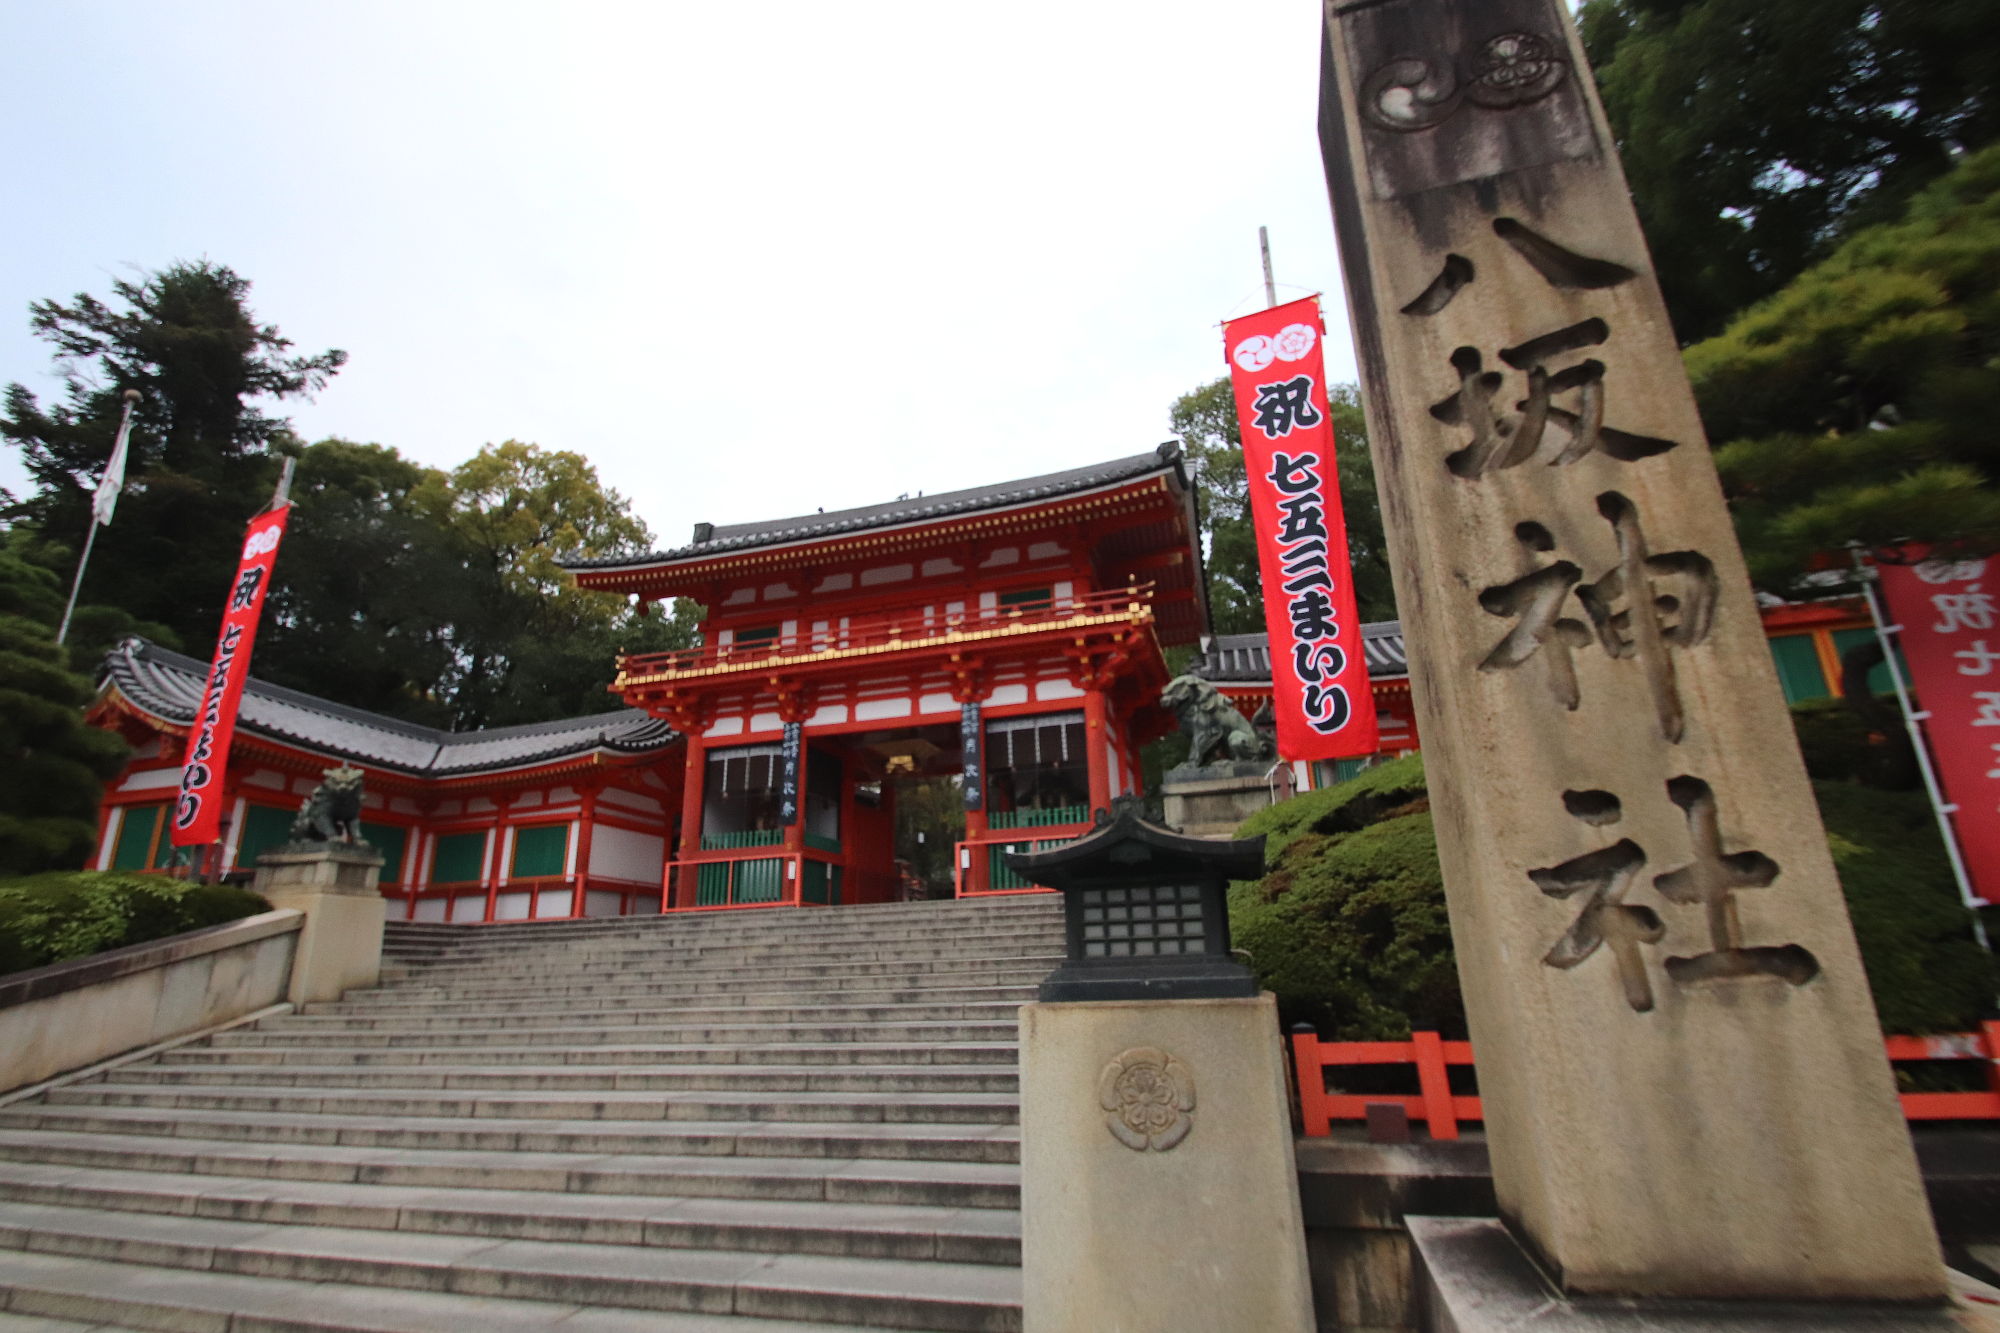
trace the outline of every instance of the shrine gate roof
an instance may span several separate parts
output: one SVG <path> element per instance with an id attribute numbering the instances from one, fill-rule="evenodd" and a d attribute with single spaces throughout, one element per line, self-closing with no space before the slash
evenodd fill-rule
<path id="1" fill-rule="evenodd" d="M 1173 474 L 1184 491 L 1187 485 L 1178 445 L 1170 442 L 1146 453 L 1079 468 L 941 494 L 907 497 L 875 505 L 759 522 L 719 526 L 698 523 L 691 543 L 647 554 L 568 559 L 561 563 L 570 570 L 638 568 L 829 537 L 1039 502 L 1162 474 Z"/>
<path id="2" fill-rule="evenodd" d="M 1212 636 L 1188 667 L 1188 672 L 1214 682 L 1270 682 L 1272 675 L 1267 633 L 1249 633 Z M 1363 648 L 1371 678 L 1406 677 L 1408 673 L 1407 649 L 1400 620 L 1369 623 L 1362 626 Z"/>
<path id="3" fill-rule="evenodd" d="M 253 678 L 247 680 L 237 724 L 242 731 L 400 773 L 431 777 L 461 776 L 521 767 L 606 750 L 625 755 L 662 751 L 680 738 L 666 721 L 634 709 L 533 724 L 452 733 L 344 705 Z M 130 707 L 179 729 L 189 724 L 199 708 L 207 664 L 135 637 L 123 640 L 107 657 L 102 667 L 104 687 L 117 692 Z"/>

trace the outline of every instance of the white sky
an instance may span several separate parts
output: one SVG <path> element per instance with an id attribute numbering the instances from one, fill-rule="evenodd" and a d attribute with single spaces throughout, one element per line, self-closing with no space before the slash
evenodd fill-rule
<path id="1" fill-rule="evenodd" d="M 48 348 L 27 334 L 27 306 L 180 260 L 209 257 L 253 280 L 253 309 L 307 351 L 344 347 L 352 361 L 316 401 L 289 407 L 301 434 L 379 442 L 443 467 L 509 436 L 586 454 L 668 545 L 684 542 L 694 521 L 737 522 L 953 489 L 1136 453 L 1167 439 L 1171 400 L 1224 371 L 1217 321 L 1262 305 L 1256 228 L 1270 225 L 1281 298 L 1326 291 L 1331 377 L 1354 377 L 1315 131 L 1318 5 L 1311 0 L 1016 0 L 1012 3 L 438 3 L 0 0 L 0 149 L 14 197 L 0 213 L 0 377 L 54 395 Z M 19 491 L 24 473 L 11 450 L 0 455 L 0 484 Z"/>

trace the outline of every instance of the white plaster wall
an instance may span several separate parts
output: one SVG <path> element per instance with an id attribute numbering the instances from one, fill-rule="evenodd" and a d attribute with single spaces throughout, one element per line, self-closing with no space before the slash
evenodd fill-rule
<path id="1" fill-rule="evenodd" d="M 1017 683 L 996 686 L 986 702 L 990 705 L 1008 705 L 1028 702 L 1028 687 L 1024 684 Z"/>
<path id="2" fill-rule="evenodd" d="M 603 891 L 591 891 L 586 894 L 585 913 L 586 917 L 611 916 L 619 915 L 622 900 L 619 894 Z"/>
<path id="3" fill-rule="evenodd" d="M 854 715 L 856 721 L 865 721 L 905 717 L 911 714 L 911 701 L 907 697 L 864 701 L 855 706 Z"/>
<path id="4" fill-rule="evenodd" d="M 180 770 L 168 768 L 145 771 L 131 774 L 120 784 L 119 791 L 135 791 L 177 787 L 181 777 Z"/>
<path id="5" fill-rule="evenodd" d="M 908 563 L 895 564 L 865 570 L 861 573 L 860 582 L 863 587 L 910 580 L 914 575 L 914 566 Z"/>
<path id="6" fill-rule="evenodd" d="M 522 920 L 527 919 L 533 894 L 523 891 L 498 893 L 495 902 L 495 920 L 503 921 Z"/>
<path id="7" fill-rule="evenodd" d="M 662 808 L 659 801 L 641 794 L 615 788 L 606 788 L 598 794 L 600 804 L 659 814 Z"/>
<path id="8" fill-rule="evenodd" d="M 599 826 L 593 832 L 589 871 L 593 875 L 646 882 L 658 882 L 664 870 L 665 840 L 661 835 L 637 833 L 629 830 Z"/>
<path id="9" fill-rule="evenodd" d="M 539 891 L 536 896 L 535 916 L 540 919 L 569 917 L 573 902 L 573 891 L 566 888 L 547 888 Z"/>
<path id="10" fill-rule="evenodd" d="M 1085 692 L 1067 680 L 1060 679 L 1038 681 L 1035 688 L 1035 696 L 1037 700 L 1055 700 L 1081 698 Z"/>

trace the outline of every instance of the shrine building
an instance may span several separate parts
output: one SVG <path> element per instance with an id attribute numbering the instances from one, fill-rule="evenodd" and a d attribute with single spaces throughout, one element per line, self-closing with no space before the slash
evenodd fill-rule
<path id="1" fill-rule="evenodd" d="M 540 724 L 450 734 L 250 679 L 223 787 L 226 824 L 218 868 L 242 874 L 286 837 L 293 814 L 326 769 L 342 762 L 365 771 L 364 835 L 385 857 L 381 883 L 395 920 L 487 922 L 882 901 L 904 895 L 895 819 L 899 794 L 918 778 L 957 777 L 966 800 L 964 837 L 953 847 L 953 890 L 961 895 L 1026 891 L 997 853 L 1044 849 L 1079 836 L 1114 797 L 1139 793 L 1139 748 L 1176 726 L 1158 702 L 1172 648 L 1248 717 L 1271 698 L 1269 651 L 1263 634 L 1209 635 L 1194 494 L 1176 446 L 1021 481 L 831 513 L 724 527 L 700 524 L 683 547 L 572 564 L 579 585 L 654 602 L 684 596 L 708 608 L 698 648 L 622 658 L 614 686 L 626 709 Z M 172 861 L 167 828 L 188 726 L 199 705 L 206 664 L 132 638 L 107 658 L 90 720 L 125 736 L 135 753 L 104 795 L 93 868 L 159 871 Z M 1856 629 L 1853 608 L 1828 604 L 1766 612 L 1789 694 L 1838 690 L 1832 655 Z M 1401 625 L 1363 627 L 1384 758 L 1418 748 Z M 1330 785 L 1368 761 L 1293 767 L 1294 789 Z"/>

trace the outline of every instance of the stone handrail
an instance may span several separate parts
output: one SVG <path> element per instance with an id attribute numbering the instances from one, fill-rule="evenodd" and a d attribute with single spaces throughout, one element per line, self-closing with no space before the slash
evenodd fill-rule
<path id="1" fill-rule="evenodd" d="M 158 1042 L 233 1020 L 285 999 L 304 912 L 279 910 L 0 978 L 0 1093 Z"/>

